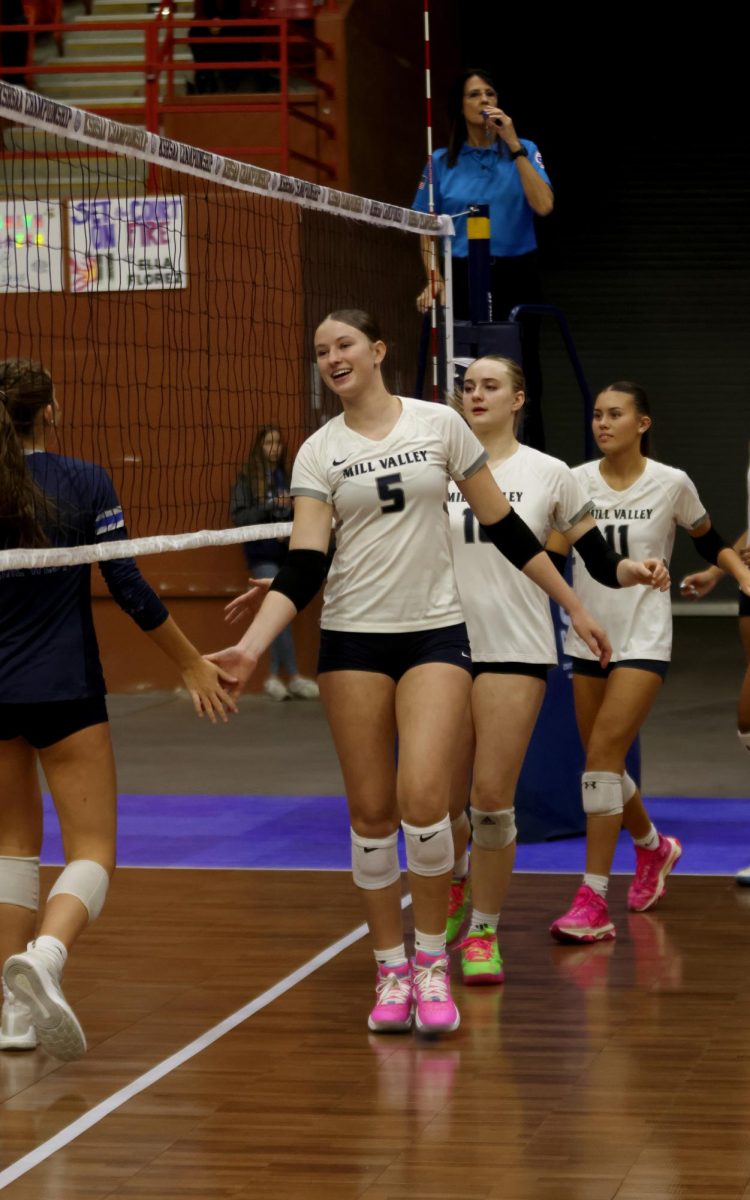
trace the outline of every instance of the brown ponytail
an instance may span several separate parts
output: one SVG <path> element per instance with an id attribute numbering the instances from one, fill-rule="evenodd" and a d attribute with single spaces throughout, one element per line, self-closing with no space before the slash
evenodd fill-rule
<path id="1" fill-rule="evenodd" d="M 28 470 L 21 438 L 32 436 L 39 412 L 54 401 L 52 378 L 40 365 L 26 360 L 11 360 L 0 363 L 0 549 L 45 547 L 50 544 L 44 525 L 50 514 L 50 504 Z"/>

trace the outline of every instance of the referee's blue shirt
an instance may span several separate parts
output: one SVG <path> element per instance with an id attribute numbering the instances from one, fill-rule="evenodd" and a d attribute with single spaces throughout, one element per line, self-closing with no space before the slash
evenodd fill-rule
<path id="1" fill-rule="evenodd" d="M 0 703 L 36 703 L 71 700 L 103 695 L 105 688 L 92 615 L 90 565 L 0 571 Z M 26 461 L 35 481 L 51 502 L 52 509 L 47 531 L 52 547 L 75 546 L 127 538 L 122 510 L 109 475 L 98 465 L 46 452 L 32 452 Z M 144 630 L 156 629 L 168 616 L 167 610 L 130 558 L 101 562 L 100 568 L 110 592 L 122 609 Z"/>
<path id="2" fill-rule="evenodd" d="M 475 147 L 465 143 L 453 168 L 447 167 L 447 149 L 438 149 L 433 156 L 433 181 L 435 213 L 453 216 L 455 228 L 453 257 L 468 257 L 467 218 L 461 215 L 471 204 L 488 204 L 490 209 L 490 254 L 495 257 L 515 257 L 534 251 L 537 246 L 534 224 L 534 214 L 525 196 L 516 163 L 510 159 L 504 146 L 499 143 L 487 148 Z M 525 139 L 519 139 L 528 151 L 528 160 L 546 183 L 550 184 L 539 150 L 534 143 Z M 412 207 L 421 212 L 427 212 L 429 207 L 428 172 L 426 165 Z"/>

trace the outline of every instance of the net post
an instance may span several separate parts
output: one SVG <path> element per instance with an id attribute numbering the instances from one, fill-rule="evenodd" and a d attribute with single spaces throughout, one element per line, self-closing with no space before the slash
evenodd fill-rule
<path id="1" fill-rule="evenodd" d="M 444 309 L 446 372 L 446 391 L 449 396 L 453 393 L 455 382 L 454 337 L 453 318 L 452 277 L 452 236 L 444 236 L 442 240 L 443 248 L 444 280 Z"/>

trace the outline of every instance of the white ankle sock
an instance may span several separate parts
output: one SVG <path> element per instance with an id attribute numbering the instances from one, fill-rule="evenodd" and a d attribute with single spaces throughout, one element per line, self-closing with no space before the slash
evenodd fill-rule
<path id="1" fill-rule="evenodd" d="M 738 730 L 738 738 L 740 742 L 744 747 L 747 751 L 750 751 L 750 731 L 742 731 Z"/>
<path id="2" fill-rule="evenodd" d="M 632 839 L 635 846 L 651 851 L 656 850 L 659 845 L 659 836 L 658 832 L 652 823 L 649 832 L 644 838 Z"/>
<path id="3" fill-rule="evenodd" d="M 473 907 L 469 929 L 469 934 L 488 926 L 495 932 L 496 932 L 499 923 L 500 913 L 491 914 L 485 913 Z"/>
<path id="4" fill-rule="evenodd" d="M 609 880 L 607 876 L 585 873 L 583 877 L 583 883 L 593 890 L 597 894 L 606 900 Z"/>
<path id="5" fill-rule="evenodd" d="M 467 848 L 461 857 L 455 861 L 452 878 L 455 880 L 465 880 L 469 871 L 469 853 Z"/>
<path id="6" fill-rule="evenodd" d="M 373 953 L 377 964 L 390 967 L 398 967 L 407 963 L 407 957 L 404 944 L 399 945 L 385 950 L 374 949 Z"/>
<path id="7" fill-rule="evenodd" d="M 415 952 L 422 952 L 436 958 L 445 956 L 446 952 L 446 943 L 445 934 L 427 935 L 415 929 Z"/>
<path id="8" fill-rule="evenodd" d="M 29 944 L 28 950 L 32 950 L 42 958 L 44 964 L 56 980 L 60 981 L 67 958 L 67 950 L 64 944 L 58 939 L 50 935 L 41 935 Z"/>

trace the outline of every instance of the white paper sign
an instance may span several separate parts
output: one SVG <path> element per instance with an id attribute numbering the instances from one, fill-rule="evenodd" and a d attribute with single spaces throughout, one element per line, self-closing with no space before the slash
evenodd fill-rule
<path id="1" fill-rule="evenodd" d="M 145 196 L 144 197 L 70 201 L 69 224 L 71 287 L 74 292 L 91 292 L 116 290 L 173 290 L 187 287 L 187 242 L 183 197 Z"/>
<path id="2" fill-rule="evenodd" d="M 0 201 L 0 290 L 8 292 L 62 291 L 62 244 L 60 206 L 56 201 L 20 200 Z"/>

